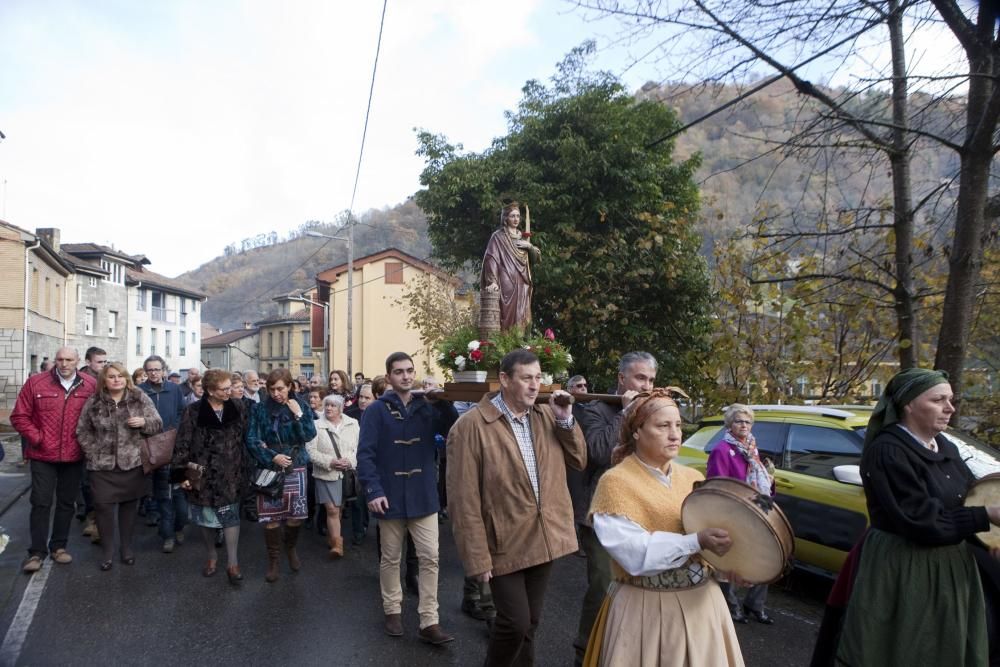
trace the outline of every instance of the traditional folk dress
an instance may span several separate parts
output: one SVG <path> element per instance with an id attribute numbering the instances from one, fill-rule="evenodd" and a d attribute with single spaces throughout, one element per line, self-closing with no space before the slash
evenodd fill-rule
<path id="1" fill-rule="evenodd" d="M 672 462 L 668 476 L 642 462 L 633 453 L 602 476 L 589 509 L 596 534 L 612 558 L 613 581 L 590 636 L 584 665 L 635 667 L 672 666 L 740 666 L 744 664 L 730 613 L 711 567 L 699 555 L 697 535 L 684 535 L 680 512 L 683 501 L 703 475 L 694 470 Z"/>
<path id="2" fill-rule="evenodd" d="M 976 560 L 976 548 L 967 539 L 990 528 L 984 507 L 963 507 L 968 488 L 974 479 L 954 444 L 938 435 L 932 447 L 922 443 L 898 423 L 881 430 L 863 451 L 861 469 L 871 523 L 861 551 L 860 564 L 849 602 L 835 663 L 839 665 L 950 665 L 961 666 L 986 665 L 989 660 L 984 595 Z"/>

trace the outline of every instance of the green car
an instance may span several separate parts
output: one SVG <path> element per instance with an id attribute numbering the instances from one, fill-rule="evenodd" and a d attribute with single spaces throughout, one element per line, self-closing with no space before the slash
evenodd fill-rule
<path id="1" fill-rule="evenodd" d="M 860 455 L 872 406 L 816 406 L 750 405 L 756 415 L 752 431 L 762 457 L 768 457 L 774 464 L 776 500 L 791 524 L 795 535 L 795 566 L 829 576 L 838 573 L 847 554 L 869 523 L 859 469 Z M 703 419 L 697 432 L 683 443 L 677 462 L 705 471 L 709 454 L 724 434 L 723 415 Z M 977 478 L 1000 471 L 1000 453 L 959 431 L 950 429 L 944 434 L 957 445 L 970 469 Z"/>

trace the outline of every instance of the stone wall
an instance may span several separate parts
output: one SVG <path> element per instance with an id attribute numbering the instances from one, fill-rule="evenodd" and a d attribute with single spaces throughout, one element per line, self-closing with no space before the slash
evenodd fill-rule
<path id="1" fill-rule="evenodd" d="M 6 412 L 13 408 L 19 391 L 24 382 L 23 359 L 23 329 L 0 328 L 0 412 Z"/>
<path id="2" fill-rule="evenodd" d="M 80 355 L 82 367 L 86 350 L 93 345 L 103 349 L 107 352 L 108 361 L 126 362 L 128 358 L 127 342 L 128 324 L 128 313 L 127 290 L 125 286 L 101 279 L 95 279 L 95 285 L 91 286 L 89 276 L 77 275 L 79 299 L 75 307 L 75 330 L 68 331 L 69 345 L 77 349 Z M 86 308 L 95 309 L 94 330 L 90 335 L 86 333 Z M 114 337 L 109 335 L 111 313 L 117 313 Z"/>

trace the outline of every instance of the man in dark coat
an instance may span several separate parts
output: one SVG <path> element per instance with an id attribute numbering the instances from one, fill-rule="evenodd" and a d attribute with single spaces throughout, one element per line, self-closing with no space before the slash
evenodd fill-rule
<path id="1" fill-rule="evenodd" d="M 587 511 L 600 477 L 611 465 L 611 452 L 618 443 L 624 409 L 638 393 L 651 390 L 654 384 L 657 367 L 656 359 L 647 352 L 637 351 L 624 354 L 619 363 L 618 384 L 615 393 L 621 396 L 621 404 L 615 404 L 593 401 L 580 414 L 579 420 L 586 439 L 588 460 L 584 480 L 583 497 L 574 497 L 574 508 L 580 542 L 587 559 L 588 587 L 583 600 L 577 638 L 574 642 L 576 653 L 576 664 L 582 664 L 590 632 L 611 580 L 610 557 L 601 545 L 587 518 Z M 571 492 L 580 493 L 571 487 Z"/>
<path id="2" fill-rule="evenodd" d="M 386 359 L 387 379 L 392 389 L 384 394 L 364 411 L 358 453 L 358 474 L 369 508 L 379 519 L 381 539 L 380 583 L 385 617 L 385 631 L 391 636 L 402 636 L 401 611 L 400 556 L 407 531 L 413 537 L 419 561 L 419 593 L 420 639 L 433 644 L 442 644 L 453 640 L 439 625 L 437 593 L 438 585 L 438 512 L 440 508 L 435 473 L 436 435 L 446 436 L 458 413 L 450 403 L 433 401 L 412 395 L 415 373 L 412 357 L 402 352 L 395 352 Z"/>
<path id="3" fill-rule="evenodd" d="M 160 514 L 159 523 L 159 535 L 163 542 L 162 549 L 163 553 L 172 553 L 177 543 L 183 540 L 183 529 L 187 522 L 188 505 L 185 494 L 171 484 L 169 466 L 165 466 L 153 472 L 153 488 Z M 163 423 L 164 432 L 178 427 L 185 407 L 181 389 L 178 385 L 164 379 L 167 369 L 165 361 L 159 356 L 153 355 L 144 360 L 144 370 L 147 375 L 147 381 L 139 385 L 155 405 Z"/>

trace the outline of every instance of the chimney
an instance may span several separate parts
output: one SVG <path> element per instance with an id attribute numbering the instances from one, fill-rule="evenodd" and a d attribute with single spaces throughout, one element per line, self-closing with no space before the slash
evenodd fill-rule
<path id="1" fill-rule="evenodd" d="M 36 235 L 44 239 L 49 246 L 56 252 L 58 253 L 60 249 L 60 230 L 57 228 L 36 228 Z"/>
<path id="2" fill-rule="evenodd" d="M 248 330 L 252 328 L 252 323 L 248 321 L 244 321 L 243 325 L 245 330 Z"/>

